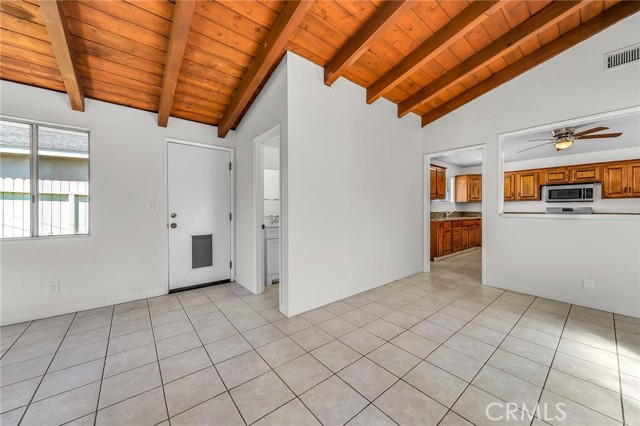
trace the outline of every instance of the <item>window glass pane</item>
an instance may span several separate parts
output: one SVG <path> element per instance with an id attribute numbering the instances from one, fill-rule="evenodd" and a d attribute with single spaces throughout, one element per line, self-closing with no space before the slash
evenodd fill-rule
<path id="1" fill-rule="evenodd" d="M 42 127 L 38 127 L 38 236 L 57 235 L 88 234 L 89 230 L 88 216 L 89 192 L 89 141 L 88 134 L 79 132 Z"/>
<path id="2" fill-rule="evenodd" d="M 31 215 L 30 166 L 30 138 L 31 126 L 7 121 L 0 121 L 0 238 L 30 237 L 31 233 L 30 226 Z"/>

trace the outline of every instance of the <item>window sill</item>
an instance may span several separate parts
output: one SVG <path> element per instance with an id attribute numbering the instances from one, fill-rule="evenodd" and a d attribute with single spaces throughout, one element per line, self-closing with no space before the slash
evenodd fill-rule
<path id="1" fill-rule="evenodd" d="M 81 239 L 90 237 L 90 234 L 74 234 L 72 235 L 53 235 L 49 236 L 27 237 L 5 238 L 0 238 L 0 243 L 3 243 L 13 241 L 33 241 L 42 240 L 65 239 L 73 239 L 77 238 Z"/>

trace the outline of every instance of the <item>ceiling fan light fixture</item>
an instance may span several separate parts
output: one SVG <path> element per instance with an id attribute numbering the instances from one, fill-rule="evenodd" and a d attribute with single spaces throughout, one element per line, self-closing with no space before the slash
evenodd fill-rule
<path id="1" fill-rule="evenodd" d="M 574 141 L 573 138 L 567 137 L 562 137 L 555 142 L 555 148 L 558 150 L 563 150 L 568 148 L 571 147 Z"/>

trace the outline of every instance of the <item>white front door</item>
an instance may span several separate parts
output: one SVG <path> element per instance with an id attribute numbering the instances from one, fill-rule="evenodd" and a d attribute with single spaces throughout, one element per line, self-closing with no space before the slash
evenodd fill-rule
<path id="1" fill-rule="evenodd" d="M 231 153 L 225 150 L 168 142 L 168 199 L 169 247 L 169 288 L 173 289 L 227 280 L 231 279 Z"/>

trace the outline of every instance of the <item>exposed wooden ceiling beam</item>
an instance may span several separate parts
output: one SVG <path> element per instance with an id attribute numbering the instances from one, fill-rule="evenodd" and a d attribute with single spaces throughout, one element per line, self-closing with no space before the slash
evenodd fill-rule
<path id="1" fill-rule="evenodd" d="M 456 42 L 470 30 L 478 25 L 494 12 L 502 7 L 507 0 L 484 1 L 480 0 L 472 3 L 425 41 L 380 78 L 367 88 L 367 103 L 373 103 L 420 68 Z"/>
<path id="2" fill-rule="evenodd" d="M 218 136 L 224 138 L 234 125 L 264 79 L 281 55 L 287 42 L 313 3 L 309 0 L 291 0 L 286 1 L 278 17 L 274 23 L 262 46 L 253 60 L 225 111 L 218 125 Z"/>
<path id="3" fill-rule="evenodd" d="M 66 16 L 61 1 L 40 1 L 39 4 L 49 36 L 63 82 L 71 104 L 71 108 L 76 111 L 84 111 L 84 95 L 82 81 L 77 70 L 75 60 L 75 52 L 72 47 L 71 35 L 68 28 Z"/>
<path id="4" fill-rule="evenodd" d="M 516 48 L 545 29 L 557 24 L 557 23 L 584 5 L 579 1 L 559 1 L 552 3 L 526 21 L 517 26 L 437 79 L 402 102 L 398 106 L 398 116 L 401 117 L 434 98 L 437 94 L 449 86 L 462 80 L 467 76 L 488 65 L 508 52 Z"/>
<path id="5" fill-rule="evenodd" d="M 186 0 L 178 0 L 174 6 L 170 36 L 163 76 L 160 101 L 158 111 L 158 125 L 166 128 L 169 117 L 177 84 L 192 19 L 196 4 L 196 1 Z"/>
<path id="6" fill-rule="evenodd" d="M 393 25 L 398 17 L 412 6 L 414 2 L 411 0 L 387 0 L 381 6 L 373 15 L 358 31 L 336 54 L 330 62 L 324 67 L 324 76 L 325 84 L 330 85 L 334 83 L 345 71 L 349 67 L 358 60 L 361 55 L 389 28 Z"/>
<path id="7" fill-rule="evenodd" d="M 602 13 L 570 31 L 497 73 L 441 106 L 422 116 L 422 123 L 423 127 L 488 92 L 581 42 L 613 25 L 623 19 L 640 11 L 640 1 L 623 1 L 616 4 Z"/>

